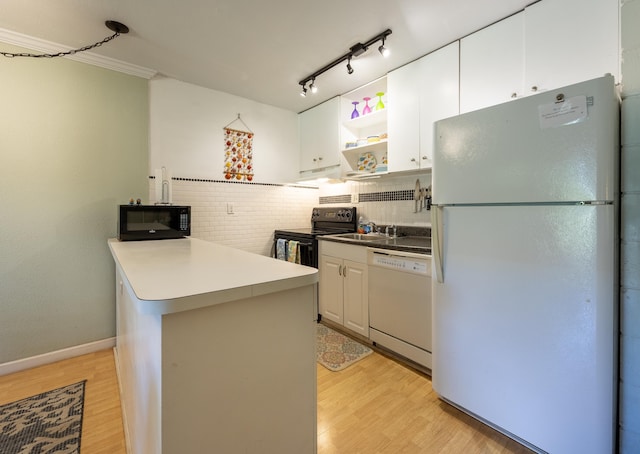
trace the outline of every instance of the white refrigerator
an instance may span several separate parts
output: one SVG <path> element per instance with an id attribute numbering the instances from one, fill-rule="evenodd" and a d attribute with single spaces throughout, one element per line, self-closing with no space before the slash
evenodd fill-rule
<path id="1" fill-rule="evenodd" d="M 619 101 L 612 76 L 599 78 L 436 122 L 432 180 L 433 188 L 432 241 L 434 270 L 433 293 L 433 387 L 440 397 L 538 452 L 600 454 L 614 452 L 617 415 L 618 249 Z"/>

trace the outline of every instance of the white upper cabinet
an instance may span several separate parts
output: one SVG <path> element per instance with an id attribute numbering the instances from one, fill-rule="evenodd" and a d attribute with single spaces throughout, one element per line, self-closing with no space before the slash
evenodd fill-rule
<path id="1" fill-rule="evenodd" d="M 420 117 L 420 168 L 431 168 L 432 162 L 434 142 L 433 138 L 434 132 L 433 123 L 439 120 L 459 114 L 459 40 L 420 59 L 421 64 Z"/>
<path id="2" fill-rule="evenodd" d="M 438 120 L 459 114 L 459 45 L 457 41 L 388 74 L 389 104 L 388 123 L 389 129 L 388 164 L 390 172 L 431 169 L 433 149 L 433 123 Z"/>
<path id="3" fill-rule="evenodd" d="M 599 77 L 611 72 L 619 82 L 619 64 L 618 29 L 619 9 L 618 0 L 543 0 L 528 7 L 523 11 L 466 37 L 461 40 L 460 65 L 460 109 L 462 113 L 497 104 L 513 99 Z"/>
<path id="4" fill-rule="evenodd" d="M 619 0 L 544 0 L 525 8 L 525 89 L 531 93 L 552 89 L 595 78 L 611 73 L 619 82 Z"/>
<path id="5" fill-rule="evenodd" d="M 524 11 L 470 35 L 462 39 L 460 43 L 460 112 L 464 113 L 508 101 L 523 95 L 524 79 Z"/>
<path id="6" fill-rule="evenodd" d="M 335 97 L 313 108 L 299 114 L 300 148 L 300 171 L 306 171 L 341 165 L 339 129 L 340 113 L 340 97 Z"/>
<path id="7" fill-rule="evenodd" d="M 420 101 L 419 97 L 420 85 L 420 65 L 417 61 L 399 68 L 389 73 L 387 79 L 389 105 L 388 120 L 389 139 L 388 148 L 388 166 L 390 171 L 404 170 L 409 167 L 410 160 L 414 159 L 413 169 L 418 169 L 420 146 L 420 136 L 419 132 L 420 120 Z"/>

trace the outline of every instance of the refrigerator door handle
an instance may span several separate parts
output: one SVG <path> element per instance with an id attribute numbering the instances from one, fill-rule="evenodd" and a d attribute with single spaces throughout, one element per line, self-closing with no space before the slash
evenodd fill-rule
<path id="1" fill-rule="evenodd" d="M 443 275 L 442 252 L 442 244 L 441 240 L 442 234 L 442 228 L 440 220 L 442 207 L 438 206 L 433 206 L 432 215 L 432 253 L 436 278 L 438 283 L 444 283 Z"/>

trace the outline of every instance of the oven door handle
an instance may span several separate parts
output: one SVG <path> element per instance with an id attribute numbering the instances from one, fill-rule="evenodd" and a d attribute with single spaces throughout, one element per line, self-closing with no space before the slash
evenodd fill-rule
<path id="1" fill-rule="evenodd" d="M 313 266 L 313 262 L 314 244 L 309 242 L 299 242 L 299 249 L 301 258 L 300 259 L 300 264 L 309 266 Z"/>

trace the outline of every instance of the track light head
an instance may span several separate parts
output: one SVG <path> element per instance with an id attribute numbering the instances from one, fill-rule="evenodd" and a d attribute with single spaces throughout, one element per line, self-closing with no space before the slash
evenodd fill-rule
<path id="1" fill-rule="evenodd" d="M 352 74 L 354 71 L 350 63 L 351 61 L 351 56 L 350 58 L 349 56 L 347 66 L 346 64 L 348 74 Z"/>
<path id="2" fill-rule="evenodd" d="M 316 85 L 315 84 L 315 77 L 311 82 L 310 87 L 309 87 L 311 91 L 313 94 L 317 93 L 318 89 Z"/>
<path id="3" fill-rule="evenodd" d="M 385 38 L 383 35 L 382 39 L 382 43 L 378 48 L 379 51 L 382 56 L 386 58 L 387 57 L 390 55 L 390 50 L 384 46 L 385 42 Z"/>
<path id="4" fill-rule="evenodd" d="M 307 89 L 306 86 L 303 85 L 302 90 L 300 93 L 301 98 L 302 97 L 306 97 L 307 93 Z"/>

